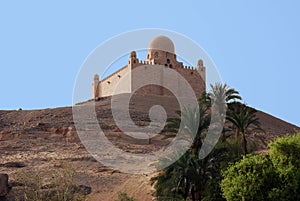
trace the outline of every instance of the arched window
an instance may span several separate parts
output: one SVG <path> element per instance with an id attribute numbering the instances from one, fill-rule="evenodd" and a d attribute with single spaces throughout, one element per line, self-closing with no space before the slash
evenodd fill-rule
<path id="1" fill-rule="evenodd" d="M 147 59 L 149 59 L 149 54 L 147 54 Z"/>
<path id="2" fill-rule="evenodd" d="M 132 60 L 134 61 L 135 64 L 136 62 L 136 60 Z"/>

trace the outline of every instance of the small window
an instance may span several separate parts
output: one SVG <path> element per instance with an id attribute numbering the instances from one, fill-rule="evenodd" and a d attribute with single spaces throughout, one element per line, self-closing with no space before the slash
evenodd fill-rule
<path id="1" fill-rule="evenodd" d="M 121 75 L 118 75 L 118 78 L 121 78 Z"/>
<path id="2" fill-rule="evenodd" d="M 136 60 L 134 60 L 134 63 L 136 63 Z"/>
<path id="3" fill-rule="evenodd" d="M 128 62 L 130 65 L 130 60 Z"/>
<path id="4" fill-rule="evenodd" d="M 165 64 L 165 66 L 168 66 L 168 64 Z"/>
<path id="5" fill-rule="evenodd" d="M 172 68 L 172 64 L 170 64 L 169 67 Z"/>
<path id="6" fill-rule="evenodd" d="M 193 72 L 191 72 L 191 75 L 193 75 Z"/>
<path id="7" fill-rule="evenodd" d="M 147 59 L 149 59 L 149 53 L 147 56 Z"/>
<path id="8" fill-rule="evenodd" d="M 158 58 L 158 52 L 155 52 L 154 55 L 155 58 Z"/>
<path id="9" fill-rule="evenodd" d="M 108 81 L 106 82 L 109 84 L 112 82 Z"/>
<path id="10" fill-rule="evenodd" d="M 170 59 L 167 59 L 167 63 L 169 64 L 170 63 Z"/>

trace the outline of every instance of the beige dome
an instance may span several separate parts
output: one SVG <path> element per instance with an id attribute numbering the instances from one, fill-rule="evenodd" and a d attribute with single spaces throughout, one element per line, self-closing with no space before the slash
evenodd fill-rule
<path id="1" fill-rule="evenodd" d="M 172 43 L 172 40 L 165 36 L 161 35 L 159 36 L 158 36 L 152 39 L 152 40 L 149 44 L 149 49 L 160 50 L 172 53 L 175 53 L 173 41 Z"/>

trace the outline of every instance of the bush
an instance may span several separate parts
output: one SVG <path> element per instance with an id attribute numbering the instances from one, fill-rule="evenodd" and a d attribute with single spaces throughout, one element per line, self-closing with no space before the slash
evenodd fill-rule
<path id="1" fill-rule="evenodd" d="M 246 200 L 267 200 L 269 191 L 274 188 L 274 184 L 276 184 L 276 174 L 271 162 L 267 157 L 259 155 L 247 155 L 240 161 L 231 166 L 225 171 L 223 173 L 224 178 L 221 182 L 221 188 L 223 192 L 223 196 L 228 200 L 235 201 Z"/>
<path id="2" fill-rule="evenodd" d="M 51 170 L 47 170 L 43 172 L 25 171 L 21 171 L 16 174 L 19 182 L 23 184 L 23 196 L 25 200 L 32 201 L 79 201 L 84 200 L 85 196 L 80 194 L 76 192 L 77 187 L 74 181 L 75 171 L 74 169 L 70 168 L 63 167 L 62 169 L 58 169 L 50 171 Z M 41 175 L 43 174 L 52 179 L 48 182 L 44 182 L 46 181 Z"/>
<path id="3" fill-rule="evenodd" d="M 276 200 L 285 201 L 300 200 L 300 133 L 293 136 L 290 135 L 282 138 L 277 139 L 273 142 L 269 143 L 270 151 L 270 156 L 258 155 L 257 156 L 249 155 L 245 157 L 240 161 L 231 166 L 225 171 L 223 173 L 224 178 L 221 182 L 221 188 L 223 192 L 223 196 L 228 200 L 234 201 L 235 200 Z"/>
<path id="4" fill-rule="evenodd" d="M 130 197 L 126 194 L 128 193 L 123 192 L 119 192 L 118 196 L 118 200 L 115 201 L 134 201 L 136 200 L 132 197 Z"/>
<path id="5" fill-rule="evenodd" d="M 270 143 L 270 157 L 275 168 L 277 173 L 278 173 L 279 179 L 278 187 L 274 189 L 270 194 L 270 197 L 274 200 L 300 200 L 300 133 L 293 136 L 288 136 L 281 138 L 279 138 L 273 142 Z"/>

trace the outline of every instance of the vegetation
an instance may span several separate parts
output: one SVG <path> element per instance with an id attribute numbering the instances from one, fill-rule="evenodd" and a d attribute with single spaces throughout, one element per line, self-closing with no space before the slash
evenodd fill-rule
<path id="1" fill-rule="evenodd" d="M 235 102 L 236 100 L 240 100 L 242 99 L 240 95 L 239 97 L 239 92 L 232 88 L 230 88 L 225 84 L 217 83 L 214 85 L 210 84 L 211 90 L 208 94 L 208 98 L 210 99 L 212 105 L 216 105 L 220 114 L 225 114 L 226 110 L 228 107 L 228 103 Z"/>
<path id="2" fill-rule="evenodd" d="M 276 172 L 278 176 L 278 183 L 277 188 L 274 188 L 270 193 L 270 197 L 274 200 L 300 200 L 300 132 L 296 135 L 292 136 L 288 136 L 281 138 L 279 138 L 273 142 L 270 143 L 270 158 L 272 162 Z"/>
<path id="3" fill-rule="evenodd" d="M 55 170 L 48 170 L 43 172 L 43 176 L 44 175 L 51 179 L 47 181 L 42 175 L 42 172 L 37 173 L 33 171 L 21 171 L 16 174 L 18 181 L 23 184 L 23 196 L 25 200 L 32 201 L 80 201 L 85 200 L 85 196 L 77 191 L 77 187 L 74 182 L 75 170 L 71 168 L 67 168 L 67 166 L 63 164 L 62 168 Z"/>
<path id="4" fill-rule="evenodd" d="M 225 171 L 223 173 L 224 178 L 221 183 L 221 187 L 223 192 L 224 197 L 228 200 L 232 201 L 236 201 L 245 200 L 243 201 L 252 200 L 268 200 L 268 192 L 273 188 L 276 182 L 274 170 L 270 161 L 267 157 L 259 155 L 255 156 L 251 155 L 246 155 L 242 160 L 231 166 Z"/>
<path id="5" fill-rule="evenodd" d="M 210 114 L 217 113 L 217 116 L 225 118 L 226 110 L 228 107 L 228 103 L 232 103 L 237 99 L 241 99 L 236 90 L 227 87 L 227 85 L 217 84 L 215 86 L 211 86 L 211 92 L 207 94 L 203 94 L 199 100 L 199 113 L 194 109 L 187 108 L 179 114 L 182 118 L 174 118 L 168 119 L 168 123 L 165 128 L 165 131 L 177 133 L 178 132 L 182 132 L 186 134 L 186 140 L 192 140 L 190 149 L 178 160 L 166 169 L 159 175 L 151 180 L 156 188 L 156 193 L 158 200 L 185 200 L 190 199 L 194 201 L 199 200 L 223 200 L 219 184 L 222 178 L 221 175 L 221 169 L 225 168 L 229 162 L 238 160 L 240 157 L 233 152 L 231 147 L 236 145 L 225 140 L 225 136 L 222 136 L 222 139 L 208 156 L 201 160 L 199 158 L 199 151 L 200 151 L 207 133 L 212 118 L 215 118 Z M 184 124 L 183 130 L 179 131 L 180 122 Z M 165 137 L 174 137 L 176 134 L 169 134 Z M 217 123 L 223 126 L 224 122 L 216 121 Z"/>
<path id="6" fill-rule="evenodd" d="M 115 201 L 135 201 L 135 199 L 131 197 L 128 196 L 127 193 L 123 192 L 119 192 L 118 196 L 118 200 Z"/>
<path id="7" fill-rule="evenodd" d="M 224 178 L 221 183 L 221 187 L 225 198 L 232 201 L 239 200 L 247 201 L 248 200 L 276 200 L 285 201 L 300 200 L 300 133 L 294 136 L 288 136 L 281 138 L 279 138 L 269 144 L 270 150 L 270 155 L 249 155 L 232 165 L 225 171 L 223 173 Z"/>
<path id="8" fill-rule="evenodd" d="M 227 111 L 227 114 L 226 119 L 230 122 L 232 123 L 233 127 L 235 130 L 235 137 L 236 143 L 238 143 L 238 139 L 240 135 L 242 138 L 242 143 L 243 151 L 244 155 L 248 154 L 247 143 L 246 135 L 248 130 L 251 128 L 251 130 L 258 130 L 263 131 L 263 130 L 260 125 L 259 119 L 256 116 L 256 110 L 252 108 L 250 108 L 244 105 L 238 104 L 232 105 L 232 109 Z"/>
<path id="9" fill-rule="evenodd" d="M 258 200 L 278 200 L 282 201 L 293 200 L 300 200 L 300 134 L 277 139 L 269 144 L 270 150 L 269 154 L 261 155 L 257 155 L 249 154 L 248 135 L 254 131 L 264 132 L 261 127 L 259 120 L 256 116 L 256 110 L 238 102 L 241 98 L 236 90 L 229 88 L 227 85 L 217 84 L 211 86 L 211 91 L 202 95 L 199 101 L 199 115 L 193 108 L 188 108 L 177 114 L 182 118 L 174 118 L 168 119 L 165 129 L 168 133 L 165 137 L 173 137 L 177 134 L 168 134 L 171 132 L 175 133 L 180 132 L 185 133 L 186 140 L 192 140 L 190 149 L 174 163 L 166 168 L 157 176 L 151 180 L 156 190 L 156 195 L 158 200 L 190 200 L 194 201 L 205 200 L 228 200 L 232 201 L 239 200 L 247 201 Z M 214 117 L 212 113 L 216 113 L 220 117 L 226 117 L 226 122 L 223 134 L 211 153 L 203 159 L 199 159 L 199 153 L 204 142 L 205 137 L 207 137 L 209 125 Z M 179 127 L 181 123 L 185 124 L 181 131 Z"/>

